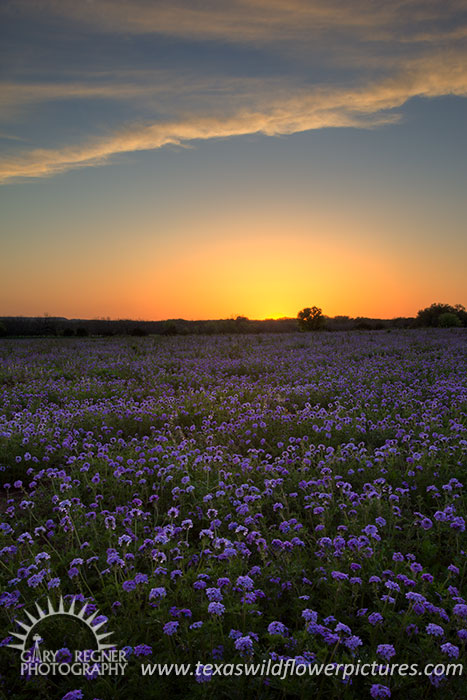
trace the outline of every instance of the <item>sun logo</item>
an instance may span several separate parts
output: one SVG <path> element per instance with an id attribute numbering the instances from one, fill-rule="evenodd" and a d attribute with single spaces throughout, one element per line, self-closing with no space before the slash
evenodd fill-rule
<path id="1" fill-rule="evenodd" d="M 37 617 L 25 610 L 25 613 L 30 621 L 29 624 L 18 620 L 17 623 L 24 631 L 23 633 L 15 632 L 8 632 L 21 642 L 7 644 L 7 646 L 25 652 L 27 641 L 34 628 L 45 619 L 56 616 L 61 615 L 74 618 L 85 624 L 93 634 L 96 641 L 98 651 L 109 649 L 116 646 L 102 641 L 114 632 L 99 633 L 98 630 L 105 624 L 106 620 L 95 625 L 91 624 L 99 613 L 98 609 L 86 618 L 86 602 L 79 611 L 75 613 L 76 599 L 73 600 L 69 608 L 66 609 L 62 595 L 59 600 L 59 604 L 56 610 L 48 597 L 48 609 L 46 613 L 36 601 Z M 37 657 L 39 653 L 38 645 L 39 635 L 35 634 L 33 638 L 34 640 L 34 653 Z"/>

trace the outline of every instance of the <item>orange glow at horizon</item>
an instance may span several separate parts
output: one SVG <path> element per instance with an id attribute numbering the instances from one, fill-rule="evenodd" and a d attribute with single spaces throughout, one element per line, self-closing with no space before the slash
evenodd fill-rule
<path id="1" fill-rule="evenodd" d="M 400 251 L 390 252 L 364 232 L 345 238 L 335 232 L 343 228 L 339 221 L 291 222 L 278 221 L 267 226 L 260 218 L 246 212 L 228 224 L 214 217 L 207 227 L 199 222 L 191 227 L 189 236 L 178 231 L 161 241 L 147 234 L 138 241 L 120 234 L 111 247 L 106 240 L 96 240 L 90 231 L 87 239 L 81 238 L 78 246 L 65 255 L 74 262 L 65 268 L 59 261 L 65 256 L 64 244 L 51 246 L 45 259 L 44 252 L 31 250 L 29 264 L 24 257 L 15 266 L 22 271 L 8 282 L 8 268 L 3 303 L 15 309 L 11 315 L 41 315 L 46 311 L 52 316 L 83 318 L 109 317 L 148 320 L 183 318 L 188 320 L 228 318 L 240 315 L 253 319 L 295 317 L 302 307 L 317 305 L 328 316 L 344 315 L 383 318 L 415 315 L 417 310 L 435 301 L 463 302 L 454 290 L 449 298 L 434 289 L 437 260 L 425 266 L 423 276 L 415 276 L 410 256 L 402 264 Z M 51 272 L 47 275 L 37 261 L 40 256 Z M 239 235 L 237 231 L 245 231 L 247 219 L 252 227 L 248 234 Z M 31 297 L 41 306 L 31 310 Z"/>
<path id="2" fill-rule="evenodd" d="M 393 305 L 399 295 L 397 282 L 388 265 L 370 254 L 363 255 L 341 245 L 337 250 L 335 242 L 324 243 L 316 240 L 307 240 L 298 236 L 264 236 L 248 237 L 215 241 L 207 239 L 202 246 L 175 253 L 169 263 L 165 258 L 163 267 L 157 271 L 156 282 L 146 287 L 144 296 L 152 294 L 161 300 L 167 295 L 167 311 L 172 307 L 186 308 L 187 318 L 215 318 L 242 315 L 252 318 L 276 318 L 295 316 L 298 310 L 309 304 L 321 306 L 328 315 L 342 314 L 343 302 L 346 309 L 361 307 L 366 298 L 356 283 L 365 274 L 366 284 L 372 286 L 376 292 L 386 290 L 391 296 Z"/>

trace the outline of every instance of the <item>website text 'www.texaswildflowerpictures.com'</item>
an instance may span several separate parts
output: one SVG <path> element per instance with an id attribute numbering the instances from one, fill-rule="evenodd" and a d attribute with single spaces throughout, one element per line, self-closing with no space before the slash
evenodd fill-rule
<path id="1" fill-rule="evenodd" d="M 282 679 L 294 675 L 299 677 L 310 676 L 341 676 L 344 680 L 354 676 L 426 676 L 430 677 L 463 676 L 463 663 L 434 664 L 430 663 L 420 667 L 417 663 L 409 664 L 405 663 L 383 664 L 379 662 L 366 663 L 359 660 L 355 663 L 341 664 L 336 663 L 318 664 L 301 663 L 294 659 L 283 659 L 276 661 L 270 659 L 259 663 L 212 663 L 204 664 L 200 662 L 184 664 L 141 664 L 141 672 L 142 676 L 168 676 L 172 675 L 186 677 L 194 676 L 198 681 L 208 681 L 213 677 L 270 676 Z"/>

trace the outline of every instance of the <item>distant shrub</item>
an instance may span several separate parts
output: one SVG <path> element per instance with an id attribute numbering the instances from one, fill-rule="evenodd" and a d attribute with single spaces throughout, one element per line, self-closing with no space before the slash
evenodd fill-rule
<path id="1" fill-rule="evenodd" d="M 70 327 L 66 327 L 63 331 L 63 336 L 66 337 L 71 337 L 75 335 L 75 333 L 74 329 Z"/>
<path id="2" fill-rule="evenodd" d="M 87 328 L 83 327 L 78 327 L 76 330 L 76 336 L 81 337 L 85 337 L 89 336 L 89 332 Z"/>
<path id="3" fill-rule="evenodd" d="M 363 321 L 358 321 L 355 326 L 356 329 L 359 330 L 370 330 L 372 329 L 372 325 L 367 321 Z"/>
<path id="4" fill-rule="evenodd" d="M 135 337 L 143 337 L 148 335 L 148 333 L 144 328 L 138 327 L 136 327 L 131 330 L 130 336 L 131 335 Z"/>
<path id="5" fill-rule="evenodd" d="M 438 326 L 443 328 L 454 327 L 461 327 L 462 323 L 459 317 L 455 313 L 447 312 L 441 314 L 438 318 Z"/>
<path id="6" fill-rule="evenodd" d="M 5 324 L 1 321 L 0 322 L 0 337 L 5 337 L 7 334 L 7 329 Z"/>
<path id="7" fill-rule="evenodd" d="M 166 322 L 163 327 L 162 334 L 165 335 L 177 335 L 178 329 L 177 330 L 177 325 L 173 322 Z"/>

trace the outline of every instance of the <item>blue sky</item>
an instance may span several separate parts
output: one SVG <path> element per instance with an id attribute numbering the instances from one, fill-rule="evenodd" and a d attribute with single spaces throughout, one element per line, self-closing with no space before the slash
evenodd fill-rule
<path id="1" fill-rule="evenodd" d="M 254 317 L 295 315 L 299 307 L 319 303 L 326 313 L 383 316 L 410 315 L 434 300 L 467 303 L 463 265 L 466 249 L 467 8 L 464 2 L 347 2 L 308 0 L 250 0 L 226 2 L 163 2 L 15 0 L 2 4 L 0 128 L 0 197 L 3 209 L 0 313 L 153 318 L 179 317 L 204 318 L 242 314 Z"/>

